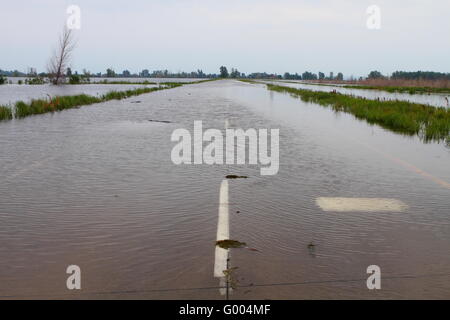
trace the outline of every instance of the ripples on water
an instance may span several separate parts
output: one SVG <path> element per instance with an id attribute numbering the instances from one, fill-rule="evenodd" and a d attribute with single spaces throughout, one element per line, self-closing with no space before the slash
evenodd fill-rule
<path id="1" fill-rule="evenodd" d="M 450 94 L 419 94 L 397 93 L 393 93 L 380 90 L 360 89 L 343 88 L 342 86 L 330 86 L 296 83 L 280 81 L 270 81 L 267 83 L 271 83 L 294 88 L 329 92 L 335 90 L 340 93 L 362 97 L 372 100 L 399 100 L 422 104 L 425 104 L 437 107 L 449 107 L 448 102 L 445 98 L 450 99 Z"/>
<path id="2" fill-rule="evenodd" d="M 240 285 L 364 278 L 367 266 L 378 263 L 384 275 L 427 274 L 450 270 L 449 246 L 450 242 L 449 191 L 383 156 L 374 149 L 402 159 L 443 180 L 450 181 L 449 150 L 438 144 L 422 144 L 418 139 L 394 134 L 351 117 L 267 90 L 262 86 L 230 81 L 219 81 L 161 91 L 120 101 L 112 101 L 83 108 L 0 123 L 1 152 L 0 157 L 0 276 L 2 280 L 0 295 L 45 294 L 64 298 L 67 264 L 77 264 L 82 268 L 84 297 L 201 298 L 222 298 L 217 289 L 89 296 L 89 292 L 181 288 L 213 287 L 219 284 L 213 277 L 214 250 L 220 182 L 228 174 L 248 175 L 249 179 L 230 181 L 230 226 L 232 238 L 244 242 L 260 251 L 232 250 L 231 264 L 238 267 L 237 276 Z M 252 128 L 280 128 L 280 170 L 277 176 L 260 176 L 258 166 L 241 166 L 173 165 L 170 158 L 171 149 L 170 134 L 177 128 L 193 129 L 193 120 L 203 120 L 204 128 L 223 128 L 226 119 L 231 127 Z M 366 289 L 365 282 L 243 288 L 233 292 L 236 299 L 336 298 L 449 297 L 450 277 L 383 281 L 383 290 L 375 293 Z M 315 204 L 315 199 L 322 196 L 361 197 L 383 197 L 400 199 L 410 207 L 404 213 L 324 213 Z M 313 253 L 306 247 L 312 240 L 316 246 Z M 167 120 L 172 123 L 149 122 L 150 119 Z"/>
<path id="3" fill-rule="evenodd" d="M 11 105 L 18 101 L 23 101 L 27 102 L 33 99 L 47 99 L 54 96 L 63 96 L 85 94 L 95 96 L 99 96 L 111 91 L 122 91 L 144 87 L 154 87 L 155 85 L 123 85 L 101 84 L 62 85 L 56 86 L 48 84 L 40 85 L 17 85 L 14 84 L 10 85 L 0 85 L 0 105 Z"/>

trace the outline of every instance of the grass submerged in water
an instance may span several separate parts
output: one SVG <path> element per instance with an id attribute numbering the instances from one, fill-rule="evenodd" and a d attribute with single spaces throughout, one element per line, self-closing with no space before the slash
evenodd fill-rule
<path id="1" fill-rule="evenodd" d="M 422 85 L 407 85 L 403 82 L 399 81 L 394 81 L 386 80 L 378 79 L 380 80 L 367 81 L 368 83 L 350 83 L 343 81 L 337 81 L 336 83 L 330 82 L 306 82 L 284 81 L 289 83 L 324 86 L 336 87 L 338 83 L 340 88 L 373 90 L 384 91 L 391 93 L 425 94 L 450 94 L 450 88 L 446 86 L 438 87 L 431 85 L 437 85 L 439 84 L 432 81 L 425 81 L 420 84 Z M 376 82 L 373 84 L 369 84 L 371 82 Z"/>
<path id="2" fill-rule="evenodd" d="M 13 116 L 11 108 L 6 106 L 0 106 L 0 121 L 4 120 L 8 120 L 12 119 Z"/>
<path id="3" fill-rule="evenodd" d="M 375 124 L 395 132 L 410 135 L 417 135 L 421 137 L 424 142 L 435 141 L 443 141 L 450 138 L 450 109 L 434 107 L 426 105 L 413 103 L 405 101 L 379 101 L 330 92 L 319 92 L 302 89 L 298 89 L 282 86 L 267 84 L 267 88 L 272 91 L 288 93 L 295 97 L 299 98 L 306 102 L 311 102 L 319 104 L 323 106 L 329 107 L 338 112 L 344 112 L 352 114 L 357 118 L 366 120 L 369 124 Z"/>
<path id="4" fill-rule="evenodd" d="M 131 90 L 121 91 L 111 91 L 99 97 L 84 94 L 71 96 L 57 96 L 50 99 L 33 99 L 29 104 L 22 101 L 16 102 L 13 108 L 5 107 L 0 107 L 0 120 L 11 119 L 13 118 L 13 113 L 16 118 L 23 118 L 28 116 L 52 112 L 61 111 L 67 109 L 76 108 L 81 106 L 94 104 L 112 100 L 119 100 L 155 91 L 167 89 L 181 86 L 181 84 L 172 84 L 163 87 L 147 88 L 139 88 Z"/>
<path id="5" fill-rule="evenodd" d="M 450 94 L 450 89 L 448 88 L 421 87 L 407 87 L 385 86 L 379 86 L 359 85 L 344 85 L 343 88 L 356 89 L 360 89 L 375 90 L 384 91 L 392 93 L 396 93 L 396 92 L 400 93 L 419 94 L 431 94 L 435 93 Z"/>

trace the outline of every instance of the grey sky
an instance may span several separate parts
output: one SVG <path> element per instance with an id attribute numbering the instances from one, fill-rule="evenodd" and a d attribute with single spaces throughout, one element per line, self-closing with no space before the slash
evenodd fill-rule
<path id="1" fill-rule="evenodd" d="M 168 69 L 175 72 L 201 69 L 205 72 L 217 72 L 220 65 L 237 68 L 243 72 L 265 71 L 278 73 L 311 71 L 342 72 L 347 76 L 365 75 L 371 70 L 377 69 L 386 74 L 396 70 L 428 70 L 450 72 L 450 43 L 448 39 L 450 28 L 450 0 L 398 0 L 394 1 L 374 0 L 351 0 L 347 1 L 329 0 L 279 0 L 275 1 L 257 0 L 229 0 L 225 1 L 203 0 L 69 0 L 1 0 L 0 19 L 2 26 L 0 33 L 0 69 L 18 69 L 24 71 L 31 66 L 43 71 L 60 32 L 67 18 L 66 9 L 71 3 L 81 7 L 81 30 L 76 31 L 78 46 L 74 54 L 73 68 L 79 70 L 85 68 L 93 72 L 98 72 L 110 67 L 121 73 L 125 68 L 135 73 L 143 69 Z M 374 4 L 381 8 L 381 30 L 370 30 L 366 28 L 367 7 Z"/>

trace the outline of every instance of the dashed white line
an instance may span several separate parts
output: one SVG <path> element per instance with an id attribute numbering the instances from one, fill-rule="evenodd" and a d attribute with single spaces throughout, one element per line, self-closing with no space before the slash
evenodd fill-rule
<path id="1" fill-rule="evenodd" d="M 227 180 L 223 180 L 220 187 L 220 195 L 218 215 L 217 237 L 217 241 L 224 240 L 228 240 L 230 235 L 229 230 L 229 186 Z M 224 275 L 223 271 L 227 269 L 227 262 L 229 254 L 229 250 L 221 248 L 217 245 L 215 251 L 215 256 L 214 277 L 222 278 Z"/>

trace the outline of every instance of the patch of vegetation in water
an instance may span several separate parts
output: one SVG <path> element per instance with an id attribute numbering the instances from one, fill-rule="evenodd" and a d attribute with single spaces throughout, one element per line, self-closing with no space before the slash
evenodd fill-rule
<path id="1" fill-rule="evenodd" d="M 238 268 L 239 267 L 232 267 L 225 270 L 223 270 L 223 273 L 227 281 L 227 282 L 232 289 L 236 290 L 239 282 L 236 276 L 235 277 L 235 273 Z"/>
<path id="2" fill-rule="evenodd" d="M 8 120 L 12 119 L 13 116 L 11 108 L 6 106 L 0 106 L 0 121 L 4 120 Z"/>
<path id="3" fill-rule="evenodd" d="M 421 137 L 424 142 L 436 141 L 440 142 L 446 140 L 450 135 L 450 109 L 443 108 L 397 100 L 393 101 L 381 101 L 373 100 L 332 92 L 319 92 L 303 89 L 297 89 L 278 85 L 266 84 L 269 90 L 283 93 L 287 93 L 306 102 L 313 102 L 332 109 L 338 112 L 344 112 L 352 114 L 358 119 L 364 119 L 370 124 L 376 124 L 391 131 L 408 135 L 417 135 Z"/>
<path id="4" fill-rule="evenodd" d="M 48 100 L 42 99 L 33 99 L 30 103 L 26 103 L 22 101 L 18 101 L 15 105 L 15 118 L 23 118 L 32 115 L 40 114 L 78 107 L 82 105 L 90 105 L 90 104 L 102 102 L 102 99 L 97 97 L 81 94 L 83 95 L 69 96 L 57 96 Z"/>
<path id="5" fill-rule="evenodd" d="M 7 82 L 7 78 L 2 75 L 0 75 L 0 85 L 6 84 Z"/>
<path id="6" fill-rule="evenodd" d="M 35 77 L 31 78 L 25 79 L 25 84 L 32 85 L 41 85 L 46 83 L 44 79 L 40 77 Z"/>
<path id="7" fill-rule="evenodd" d="M 356 89 L 378 90 L 392 93 L 396 92 L 400 93 L 419 94 L 444 93 L 450 93 L 450 89 L 448 88 L 423 87 L 408 87 L 386 86 L 378 86 L 358 85 L 344 85 L 343 88 Z"/>
<path id="8" fill-rule="evenodd" d="M 22 101 L 16 102 L 13 108 L 8 108 L 11 113 L 11 116 L 5 113 L 5 119 L 12 119 L 13 115 L 17 118 L 22 118 L 33 115 L 59 111 L 66 109 L 76 108 L 81 106 L 113 100 L 119 100 L 143 94 L 175 87 L 180 85 L 175 86 L 148 88 L 139 88 L 131 90 L 121 91 L 111 91 L 99 97 L 84 94 L 71 96 L 58 96 L 48 99 L 33 99 L 29 104 Z"/>
<path id="9" fill-rule="evenodd" d="M 358 89 L 375 90 L 384 91 L 392 93 L 398 93 L 421 94 L 428 94 L 437 93 L 450 94 L 450 88 L 446 87 L 438 87 L 416 86 L 393 86 L 383 85 L 351 84 L 344 84 L 337 86 L 336 84 L 328 83 L 308 82 L 304 82 L 284 81 L 287 83 L 303 84 L 307 85 L 326 86 L 343 88 L 352 89 Z"/>
<path id="10" fill-rule="evenodd" d="M 220 241 L 216 241 L 216 246 L 220 246 L 219 247 L 224 249 L 237 248 L 244 248 L 248 245 L 246 243 L 235 240 L 218 240 Z"/>
<path id="11" fill-rule="evenodd" d="M 82 84 L 90 84 L 90 78 L 87 76 L 85 75 L 73 74 L 69 77 L 69 81 L 68 83 L 73 85 Z"/>

